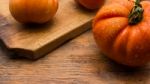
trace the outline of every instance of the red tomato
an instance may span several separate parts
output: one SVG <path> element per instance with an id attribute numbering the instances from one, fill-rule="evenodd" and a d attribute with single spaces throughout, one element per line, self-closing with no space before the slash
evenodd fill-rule
<path id="1" fill-rule="evenodd" d="M 104 2 L 104 0 L 75 0 L 75 1 L 84 7 L 88 9 L 98 9 Z"/>
<path id="2" fill-rule="evenodd" d="M 133 66 L 133 67 L 137 66 L 141 66 L 147 64 L 150 60 L 150 1 L 142 1 L 135 6 L 133 1 L 127 0 L 114 0 L 118 2 L 107 5 L 108 4 L 101 8 L 97 14 L 94 20 L 93 25 L 93 32 L 96 42 L 100 48 L 103 53 L 113 60 L 121 64 L 129 66 Z M 135 0 L 138 1 L 140 0 Z M 132 9 L 132 13 L 131 11 Z"/>
<path id="3" fill-rule="evenodd" d="M 47 22 L 54 16 L 57 11 L 58 7 L 58 1 L 56 0 L 10 0 L 10 4 L 9 5 L 10 11 L 13 17 L 18 21 L 22 23 L 41 23 L 39 24 Z"/>

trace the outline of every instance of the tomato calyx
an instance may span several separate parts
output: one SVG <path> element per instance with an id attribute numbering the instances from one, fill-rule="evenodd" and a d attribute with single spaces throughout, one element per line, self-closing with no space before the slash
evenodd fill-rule
<path id="1" fill-rule="evenodd" d="M 140 22 L 143 18 L 144 8 L 143 10 L 141 3 L 140 5 L 140 0 L 136 0 L 135 3 L 135 4 L 130 13 L 128 18 L 130 18 L 128 20 L 130 25 L 134 25 Z"/>

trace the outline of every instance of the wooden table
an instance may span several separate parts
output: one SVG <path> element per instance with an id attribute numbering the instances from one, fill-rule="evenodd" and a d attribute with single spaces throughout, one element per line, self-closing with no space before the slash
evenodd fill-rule
<path id="1" fill-rule="evenodd" d="M 24 59 L 11 59 L 0 50 L 0 84 L 150 84 L 150 65 L 148 65 L 144 67 L 138 69 L 132 70 L 125 68 L 124 67 L 113 62 L 106 57 L 102 55 L 100 51 L 97 47 L 94 41 L 90 30 L 84 34 L 74 39 L 46 56 L 45 57 L 35 61 L 31 61 Z"/>

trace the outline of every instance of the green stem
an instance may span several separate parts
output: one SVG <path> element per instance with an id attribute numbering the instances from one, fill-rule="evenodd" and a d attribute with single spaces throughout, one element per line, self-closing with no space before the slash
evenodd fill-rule
<path id="1" fill-rule="evenodd" d="M 129 23 L 130 25 L 134 25 L 138 23 L 143 19 L 143 15 L 144 9 L 143 10 L 141 3 L 140 5 L 140 0 L 136 0 L 135 3 L 135 4 L 130 13 L 128 19 L 129 17 Z"/>

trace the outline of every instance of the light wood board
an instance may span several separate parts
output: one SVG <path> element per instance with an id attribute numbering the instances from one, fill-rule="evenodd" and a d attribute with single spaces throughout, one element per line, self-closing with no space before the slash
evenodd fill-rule
<path id="1" fill-rule="evenodd" d="M 28 59 L 35 59 L 39 58 L 49 52 L 56 48 L 66 41 L 84 32 L 90 28 L 91 26 L 91 22 L 95 14 L 93 11 L 88 11 L 83 9 L 77 5 L 74 1 L 75 0 L 59 0 L 59 8 L 57 13 L 53 20 L 46 24 L 42 25 L 22 25 L 13 19 L 9 12 L 9 0 L 0 0 L 0 38 L 2 42 L 4 45 L 4 47 L 9 54 L 14 55 L 30 58 Z"/>

